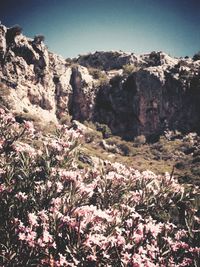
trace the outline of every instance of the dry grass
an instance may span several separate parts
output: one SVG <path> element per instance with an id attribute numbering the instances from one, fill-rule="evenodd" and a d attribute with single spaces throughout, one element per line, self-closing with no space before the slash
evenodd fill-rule
<path id="1" fill-rule="evenodd" d="M 140 171 L 149 170 L 154 172 L 157 174 L 163 174 L 167 172 L 171 173 L 172 171 L 175 176 L 179 177 L 180 182 L 200 184 L 200 159 L 196 158 L 197 163 L 194 160 L 192 154 L 186 155 L 182 152 L 184 148 L 188 146 L 188 143 L 180 140 L 169 141 L 165 138 L 161 137 L 160 141 L 154 144 L 145 144 L 138 147 L 134 147 L 134 143 L 128 142 L 122 140 L 118 137 L 112 137 L 105 140 L 111 143 L 117 143 L 118 145 L 122 143 L 129 147 L 129 154 L 125 155 L 122 153 L 116 153 L 108 152 L 100 145 L 101 141 L 100 137 L 96 138 L 92 142 L 87 144 L 83 144 L 82 149 L 87 155 L 91 156 L 96 157 L 102 160 L 108 160 L 112 162 L 118 162 L 134 168 Z"/>

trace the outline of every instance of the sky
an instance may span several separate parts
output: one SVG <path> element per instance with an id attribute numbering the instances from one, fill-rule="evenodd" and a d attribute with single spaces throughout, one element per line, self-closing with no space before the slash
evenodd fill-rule
<path id="1" fill-rule="evenodd" d="M 146 53 L 153 51 L 163 51 L 173 56 L 179 57 L 184 56 L 191 56 L 200 50 L 200 0 L 1 0 L 0 9 L 0 21 L 8 27 L 18 24 L 23 28 L 23 33 L 29 37 L 33 37 L 38 34 L 43 34 L 45 37 L 45 42 L 51 51 L 61 55 L 66 58 L 97 51 L 102 51 L 121 50 L 127 52 L 133 52 L 137 54 Z"/>

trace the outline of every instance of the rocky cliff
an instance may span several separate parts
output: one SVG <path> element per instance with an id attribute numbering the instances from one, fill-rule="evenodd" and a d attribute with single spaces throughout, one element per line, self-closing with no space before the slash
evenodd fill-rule
<path id="1" fill-rule="evenodd" d="M 19 117 L 36 118 L 42 122 L 55 122 L 69 115 L 74 119 L 81 121 L 90 120 L 106 124 L 111 128 L 112 132 L 127 139 L 131 139 L 135 136 L 143 134 L 151 138 L 162 133 L 167 128 L 184 132 L 195 131 L 200 132 L 200 60 L 194 61 L 190 58 L 173 58 L 162 52 L 155 52 L 138 56 L 133 53 L 115 52 L 98 52 L 82 56 L 69 61 L 48 51 L 40 35 L 33 39 L 25 37 L 16 27 L 10 28 L 0 25 L 0 104 L 10 109 Z"/>

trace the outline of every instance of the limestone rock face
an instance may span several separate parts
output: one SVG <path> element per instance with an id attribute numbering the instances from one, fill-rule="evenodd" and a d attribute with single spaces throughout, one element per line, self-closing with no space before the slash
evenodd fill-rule
<path id="1" fill-rule="evenodd" d="M 119 52 L 98 52 L 84 56 L 80 56 L 77 61 L 81 64 L 90 68 L 98 67 L 106 71 L 109 80 L 107 84 L 102 86 L 97 91 L 93 116 L 93 120 L 106 124 L 110 127 L 113 133 L 132 140 L 134 136 L 143 134 L 151 139 L 153 139 L 168 129 L 175 130 L 179 130 L 184 132 L 200 130 L 199 115 L 199 108 L 200 92 L 199 88 L 200 80 L 200 61 L 193 61 L 191 58 L 183 59 L 174 58 L 162 52 L 154 52 L 138 56 L 129 53 Z M 134 66 L 133 71 L 127 75 L 122 69 L 125 65 Z"/>
<path id="2" fill-rule="evenodd" d="M 99 88 L 98 87 L 97 81 L 91 76 L 86 68 L 82 66 L 81 66 L 72 67 L 71 83 L 73 90 L 72 98 L 71 99 L 70 114 L 72 114 L 73 118 L 82 122 L 86 120 L 91 120 L 93 117 L 96 95 Z"/>
<path id="3" fill-rule="evenodd" d="M 0 26 L 0 59 L 2 60 L 6 52 L 6 40 L 5 35 L 6 37 L 7 28 L 5 26 L 1 25 Z"/>
<path id="4" fill-rule="evenodd" d="M 141 57 L 136 55 L 133 53 L 127 53 L 120 51 L 103 52 L 99 52 L 97 51 L 96 53 L 79 56 L 76 62 L 86 67 L 100 68 L 107 71 L 110 70 L 115 69 L 119 69 L 123 68 L 124 65 L 129 64 L 133 64 L 137 66 L 145 65 L 146 63 Z"/>
<path id="5" fill-rule="evenodd" d="M 90 118 L 94 104 L 95 93 L 94 92 L 96 83 L 85 67 L 81 66 L 73 67 L 68 66 L 63 58 L 53 53 L 49 52 L 43 41 L 28 38 L 22 34 L 18 34 L 8 41 L 7 32 L 12 30 L 0 24 L 0 59 L 1 63 L 0 70 L 0 89 L 1 104 L 12 110 L 17 115 L 29 118 L 35 118 L 38 120 L 48 122 L 56 122 L 64 116 L 69 114 L 76 118 L 83 120 Z"/>
<path id="6" fill-rule="evenodd" d="M 11 36 L 12 30 L 0 24 L 0 104 L 11 110 L 18 116 L 29 118 L 36 118 L 43 122 L 57 122 L 68 114 L 74 119 L 82 122 L 86 120 L 107 124 L 111 129 L 113 133 L 129 139 L 142 134 L 150 138 L 160 134 L 167 129 L 187 132 L 192 131 L 200 132 L 200 61 L 194 61 L 190 58 L 174 58 L 162 52 L 154 52 L 142 55 L 137 55 L 133 53 L 117 52 L 96 52 L 73 59 L 70 64 L 61 57 L 53 53 L 49 52 L 43 41 L 37 38 L 31 39 L 19 33 Z"/>
<path id="7" fill-rule="evenodd" d="M 65 67 L 65 61 L 57 56 L 50 53 L 47 49 L 43 42 L 37 43 L 21 34 L 16 36 L 13 43 L 6 43 L 6 35 L 2 39 L 1 43 L 6 44 L 6 51 L 2 60 L 1 61 L 1 71 L 0 69 L 1 85 L 5 92 L 7 86 L 7 94 L 2 96 L 2 100 L 6 106 L 17 114 L 23 115 L 25 113 L 31 117 L 37 117 L 41 120 L 57 122 L 58 107 L 60 107 L 64 97 L 69 95 L 72 90 L 70 83 L 71 69 Z M 65 110 L 68 112 L 68 98 L 64 100 L 64 106 L 58 110 Z"/>
<path id="8" fill-rule="evenodd" d="M 191 60 L 183 60 L 175 61 L 171 60 L 171 64 L 167 63 L 157 66 L 145 67 L 133 73 L 127 77 L 119 76 L 111 79 L 109 85 L 100 89 L 97 96 L 95 120 L 98 120 L 102 123 L 106 123 L 111 128 L 112 132 L 125 138 L 130 139 L 138 135 L 145 135 L 151 140 L 163 133 L 166 129 L 177 130 L 184 132 L 195 131 L 200 132 L 200 62 L 191 62 Z"/>

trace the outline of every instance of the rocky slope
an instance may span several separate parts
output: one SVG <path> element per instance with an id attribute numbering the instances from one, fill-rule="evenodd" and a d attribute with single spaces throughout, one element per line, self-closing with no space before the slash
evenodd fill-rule
<path id="1" fill-rule="evenodd" d="M 40 36 L 31 39 L 18 32 L 15 27 L 9 29 L 0 24 L 0 91 L 1 105 L 13 110 L 18 117 L 24 117 L 47 122 L 55 122 L 70 115 L 74 119 L 82 122 L 86 120 L 96 121 L 108 125 L 113 133 L 130 140 L 135 136 L 143 134 L 152 140 L 166 129 L 179 130 L 185 132 L 200 131 L 200 61 L 194 61 L 190 58 L 173 58 L 162 52 L 155 52 L 138 56 L 133 53 L 115 52 L 98 52 L 78 57 L 70 62 L 48 51 Z"/>

